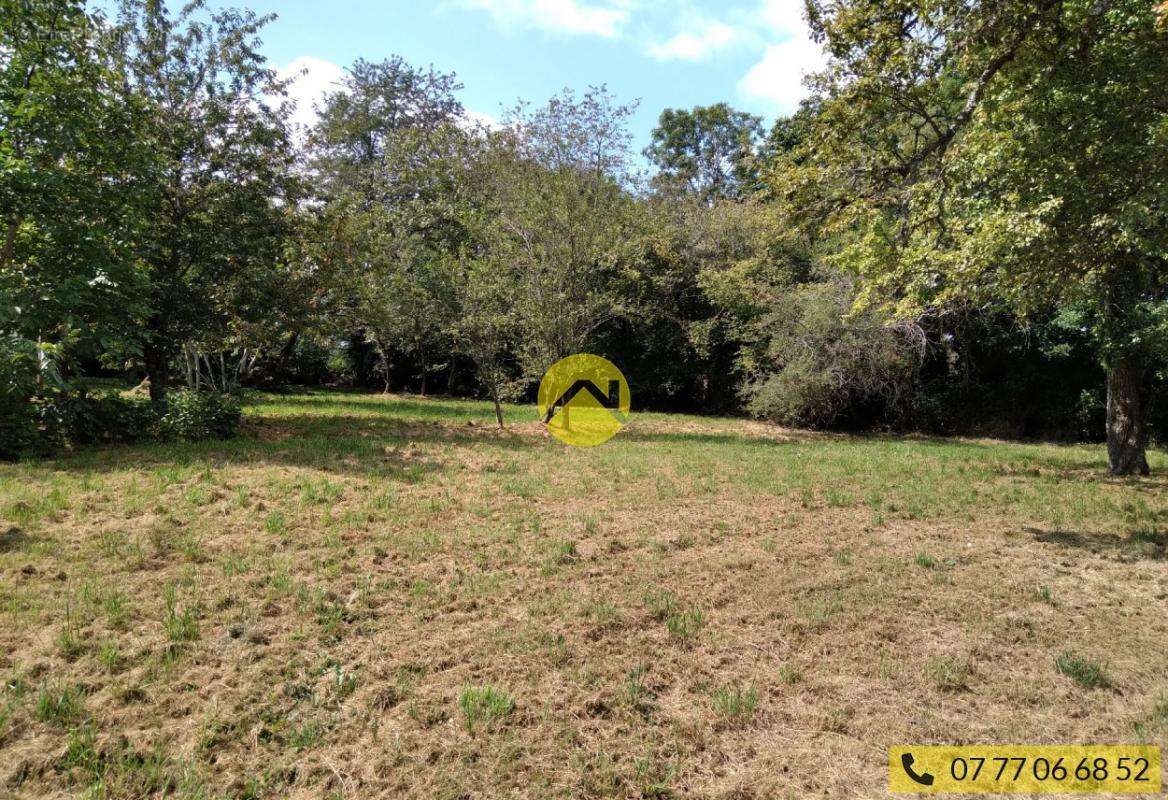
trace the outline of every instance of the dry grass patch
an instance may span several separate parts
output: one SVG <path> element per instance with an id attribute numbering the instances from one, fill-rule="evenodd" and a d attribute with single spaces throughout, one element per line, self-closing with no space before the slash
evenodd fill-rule
<path id="1" fill-rule="evenodd" d="M 0 466 L 0 794 L 65 796 L 90 791 L 110 797 L 724 797 L 883 796 L 887 745 L 905 741 L 1163 741 L 1168 729 L 1168 573 L 1164 550 L 1168 497 L 1163 480 L 1106 480 L 1098 448 L 811 435 L 744 421 L 644 414 L 602 449 L 570 450 L 549 439 L 524 408 L 506 433 L 492 429 L 487 404 L 316 392 L 260 398 L 247 409 L 246 436 L 229 442 L 84 451 L 59 460 Z"/>

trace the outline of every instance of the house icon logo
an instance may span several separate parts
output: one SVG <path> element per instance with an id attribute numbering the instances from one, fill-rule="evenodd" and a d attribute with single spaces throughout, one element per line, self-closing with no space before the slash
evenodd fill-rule
<path id="1" fill-rule="evenodd" d="M 582 447 L 596 446 L 607 441 L 619 431 L 628 420 L 632 396 L 627 381 L 617 367 L 605 358 L 589 354 L 578 354 L 561 359 L 549 368 L 540 383 L 537 400 L 540 417 L 552 435 L 566 444 Z"/>

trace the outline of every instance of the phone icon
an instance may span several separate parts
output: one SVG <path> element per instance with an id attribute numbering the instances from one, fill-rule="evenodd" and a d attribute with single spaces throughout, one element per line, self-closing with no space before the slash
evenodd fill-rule
<path id="1" fill-rule="evenodd" d="M 901 759 L 902 767 L 911 780 L 919 784 L 927 786 L 931 786 L 934 782 L 934 776 L 927 772 L 920 774 L 913 770 L 912 766 L 915 760 L 911 753 L 906 752 L 902 754 Z"/>

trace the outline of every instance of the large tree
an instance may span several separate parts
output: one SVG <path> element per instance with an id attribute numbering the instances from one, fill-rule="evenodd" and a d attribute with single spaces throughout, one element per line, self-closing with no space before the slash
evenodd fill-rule
<path id="1" fill-rule="evenodd" d="M 318 123 L 310 138 L 313 166 L 325 204 L 321 215 L 336 222 L 331 228 L 347 237 L 343 258 L 334 262 L 331 277 L 348 292 L 346 311 L 352 324 L 362 328 L 378 349 L 388 391 L 394 352 L 404 352 L 419 361 L 422 394 L 437 351 L 446 347 L 455 313 L 454 266 L 448 255 L 456 251 L 465 237 L 458 213 L 458 177 L 465 165 L 473 136 L 462 128 L 462 108 L 454 94 L 460 87 L 454 75 L 415 68 L 396 56 L 379 63 L 357 60 L 336 90 L 325 97 Z"/>
<path id="2" fill-rule="evenodd" d="M 661 113 L 645 155 L 659 170 L 655 182 L 660 189 L 669 192 L 681 191 L 708 203 L 727 198 L 741 198 L 755 190 L 754 159 L 761 135 L 761 121 L 759 117 L 733 109 L 723 102 L 710 106 L 681 109 L 666 109 Z"/>
<path id="3" fill-rule="evenodd" d="M 833 57 L 827 71 L 815 81 L 817 110 L 805 141 L 777 162 L 769 180 L 772 190 L 835 250 L 838 261 L 866 276 L 865 302 L 887 304 L 906 316 L 933 313 L 958 305 L 1007 303 L 1023 313 L 1056 306 L 1076 314 L 1094 337 L 1107 375 L 1107 428 L 1109 467 L 1113 474 L 1146 473 L 1147 416 L 1152 369 L 1165 357 L 1168 314 L 1168 45 L 1151 0 L 1038 0 L 1024 3 L 958 0 L 808 1 L 810 23 Z"/>
<path id="4" fill-rule="evenodd" d="M 240 313 L 261 317 L 269 311 L 260 299 L 279 295 L 264 288 L 280 282 L 285 246 L 296 206 L 295 152 L 288 138 L 286 107 L 278 101 L 284 88 L 259 52 L 258 32 L 270 19 L 239 10 L 206 11 L 203 0 L 196 0 L 174 15 L 158 0 L 122 0 L 117 24 L 108 31 L 108 47 L 121 55 L 118 65 L 123 101 L 136 105 L 135 136 L 150 145 L 150 159 L 132 173 L 134 223 L 130 239 L 133 258 L 140 264 L 148 282 L 141 324 L 142 350 L 153 400 L 162 400 L 170 383 L 171 362 L 186 343 L 224 331 Z"/>
<path id="5" fill-rule="evenodd" d="M 126 333 L 125 317 L 133 313 L 142 290 L 142 275 L 124 247 L 130 215 L 125 212 L 132 199 L 132 188 L 125 178 L 144 162 L 148 146 L 130 135 L 134 104 L 117 103 L 113 54 L 100 42 L 101 20 L 85 13 L 84 4 L 75 0 L 3 0 L 0 4 L 0 330 L 55 344 L 65 340 L 94 347 Z"/>
<path id="6" fill-rule="evenodd" d="M 516 312 L 522 322 L 517 354 L 527 375 L 535 380 L 556 360 L 583 350 L 602 326 L 630 312 L 626 283 L 628 265 L 638 256 L 636 237 L 641 219 L 629 190 L 630 175 L 627 120 L 633 109 L 619 104 L 603 89 L 593 89 L 579 97 L 567 90 L 535 110 L 520 105 L 510 116 L 508 128 L 494 136 L 490 150 L 492 161 L 486 198 L 491 222 L 487 239 L 490 259 L 506 268 L 516 284 Z"/>

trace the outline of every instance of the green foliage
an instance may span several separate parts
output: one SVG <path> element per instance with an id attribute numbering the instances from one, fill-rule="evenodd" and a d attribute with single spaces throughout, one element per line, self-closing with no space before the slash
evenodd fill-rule
<path id="1" fill-rule="evenodd" d="M 518 334 L 512 348 L 527 380 L 537 380 L 553 362 L 584 350 L 600 325 L 631 313 L 621 273 L 637 257 L 636 246 L 641 219 L 632 198 L 625 190 L 630 178 L 627 121 L 635 109 L 617 104 L 608 91 L 593 88 L 580 97 L 566 90 L 535 110 L 521 106 L 512 111 L 509 128 L 491 137 L 490 147 L 480 162 L 478 234 L 482 259 L 501 271 L 510 286 L 510 313 Z"/>
<path id="2" fill-rule="evenodd" d="M 915 325 L 894 323 L 875 311 L 851 313 L 854 291 L 849 281 L 839 279 L 818 283 L 802 283 L 787 288 L 768 286 L 767 307 L 741 325 L 740 363 L 746 377 L 741 390 L 747 409 L 756 416 L 791 425 L 817 426 L 837 423 L 843 414 L 874 406 L 887 417 L 901 406 L 912 387 L 924 345 L 923 336 Z"/>
<path id="3" fill-rule="evenodd" d="M 913 403 L 915 421 L 925 429 L 947 434 L 987 435 L 1002 438 L 1039 438 L 1069 441 L 1097 441 L 1103 437 L 1105 420 L 1104 375 L 1096 352 L 1079 315 L 1068 310 L 1056 315 L 1033 315 L 1023 319 L 996 304 L 988 309 L 936 318 L 922 323 L 930 343 Z"/>
<path id="4" fill-rule="evenodd" d="M 202 392 L 185 390 L 168 394 L 166 405 L 166 410 L 160 419 L 160 433 L 162 437 L 190 441 L 197 441 L 209 439 L 225 439 L 234 436 L 241 418 L 241 411 L 238 399 L 233 396 L 216 392 Z"/>
<path id="5" fill-rule="evenodd" d="M 194 441 L 234 437 L 241 415 L 238 398 L 220 393 L 185 390 L 171 393 L 163 407 L 144 397 L 114 393 L 105 393 L 72 397 L 61 395 L 49 400 L 0 395 L 0 429 L 11 433 L 11 438 L 6 438 L 0 456 L 9 458 L 35 453 L 46 454 L 66 443 L 75 445 L 129 444 L 142 442 L 175 440 Z"/>
<path id="6" fill-rule="evenodd" d="M 146 266 L 145 309 L 134 332 L 149 375 L 153 398 L 160 401 L 170 382 L 170 361 L 189 343 L 202 350 L 218 350 L 264 329 L 275 320 L 295 315 L 307 299 L 299 269 L 288 261 L 285 252 L 295 218 L 299 188 L 292 171 L 297 157 L 286 124 L 287 107 L 278 101 L 285 89 L 259 53 L 258 33 L 271 18 L 238 9 L 212 13 L 198 0 L 172 13 L 165 4 L 144 0 L 121 0 L 117 26 L 110 27 L 108 46 L 116 50 L 118 76 L 134 97 L 133 140 L 151 144 L 132 172 L 136 202 L 125 209 L 133 221 L 128 237 L 133 255 Z"/>
<path id="7" fill-rule="evenodd" d="M 58 343 L 71 339 L 93 344 L 113 341 L 141 309 L 141 272 L 124 245 L 132 197 L 125 175 L 136 166 L 147 145 L 132 133 L 131 117 L 135 99 L 120 102 L 115 72 L 117 52 L 102 45 L 102 27 L 79 0 L 33 0 L 0 4 L 0 184 L 0 333 L 12 331 L 35 341 Z"/>
<path id="8" fill-rule="evenodd" d="M 216 392 L 182 391 L 169 393 L 164 408 L 144 397 L 110 393 L 67 400 L 64 404 L 69 440 L 76 444 L 104 444 L 171 440 L 196 441 L 233 437 L 241 416 L 238 400 L 234 397 Z"/>
<path id="9" fill-rule="evenodd" d="M 344 90 L 328 94 L 311 140 L 311 150 L 328 204 L 321 213 L 321 223 L 328 229 L 328 252 L 323 254 L 330 278 L 348 289 L 353 321 L 364 327 L 379 356 L 386 387 L 390 384 L 394 356 L 401 353 L 420 361 L 422 392 L 436 351 L 449 350 L 450 328 L 457 309 L 456 261 L 450 257 L 466 239 L 458 216 L 462 213 L 461 176 L 475 139 L 458 124 L 463 109 L 453 94 L 461 88 L 453 75 L 416 69 L 397 56 L 378 63 L 357 60 L 343 80 Z"/>
<path id="10" fill-rule="evenodd" d="M 655 179 L 659 187 L 668 192 L 678 191 L 691 195 L 705 203 L 712 203 L 720 199 L 745 197 L 755 188 L 754 155 L 761 132 L 761 119 L 748 113 L 732 110 L 725 102 L 691 109 L 667 109 L 662 112 L 645 155 L 659 170 Z"/>
<path id="11" fill-rule="evenodd" d="M 0 335 L 0 460 L 14 459 L 24 455 L 44 454 L 60 444 L 63 419 L 54 401 L 66 387 L 58 372 L 55 359 L 58 349 L 52 345 L 30 341 L 14 334 Z"/>
<path id="12" fill-rule="evenodd" d="M 65 409 L 70 441 L 80 445 L 126 443 L 156 440 L 160 432 L 160 415 L 157 408 L 148 398 L 110 393 L 77 398 L 67 402 Z"/>
<path id="13" fill-rule="evenodd" d="M 1164 259 L 1168 238 L 1162 187 L 1168 178 L 1166 106 L 1168 102 L 1168 45 L 1148 0 L 1046 2 L 968 5 L 940 0 L 905 5 L 903 15 L 869 2 L 813 2 L 809 6 L 813 30 L 824 38 L 834 58 L 817 85 L 810 136 L 776 160 L 768 176 L 769 192 L 822 248 L 831 263 L 862 275 L 860 305 L 888 307 L 906 318 L 998 301 L 1021 314 L 1075 307 L 1108 374 L 1112 405 L 1108 429 L 1111 470 L 1122 473 L 1145 470 L 1147 391 L 1152 368 L 1168 359 L 1164 298 L 1168 288 Z"/>

